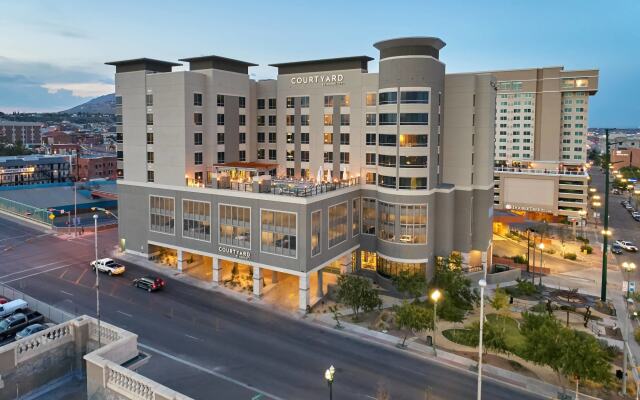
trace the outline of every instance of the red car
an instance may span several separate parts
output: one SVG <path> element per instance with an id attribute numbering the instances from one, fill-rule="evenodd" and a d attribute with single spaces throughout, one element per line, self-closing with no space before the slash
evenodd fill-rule
<path id="1" fill-rule="evenodd" d="M 0 297 L 0 305 L 7 303 L 9 300 L 1 296 Z"/>
<path id="2" fill-rule="evenodd" d="M 164 280 L 158 277 L 147 276 L 145 277 L 138 278 L 133 281 L 133 285 L 139 288 L 146 290 L 150 292 L 162 289 L 165 285 Z"/>

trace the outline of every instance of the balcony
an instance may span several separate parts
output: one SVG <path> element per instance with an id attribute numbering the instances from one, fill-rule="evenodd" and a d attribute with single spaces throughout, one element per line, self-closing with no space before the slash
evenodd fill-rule
<path id="1" fill-rule="evenodd" d="M 588 173 L 583 170 L 553 169 L 536 169 L 532 168 L 502 167 L 495 167 L 493 172 L 497 174 L 504 173 L 514 174 L 533 175 L 560 176 L 570 176 L 586 178 L 588 177 Z"/>

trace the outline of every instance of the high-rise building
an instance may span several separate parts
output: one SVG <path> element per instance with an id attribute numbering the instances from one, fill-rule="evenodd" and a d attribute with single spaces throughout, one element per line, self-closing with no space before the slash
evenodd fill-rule
<path id="1" fill-rule="evenodd" d="M 20 143 L 23 145 L 28 147 L 33 146 L 39 146 L 41 141 L 41 134 L 42 124 L 35 122 L 24 122 L 0 120 L 0 143 L 8 143 L 15 144 Z"/>
<path id="2" fill-rule="evenodd" d="M 379 73 L 368 73 L 369 56 L 359 56 L 273 64 L 278 70 L 277 79 L 252 81 L 247 73 L 251 63 L 215 56 L 182 59 L 190 65 L 187 71 L 172 71 L 177 64 L 145 58 L 107 63 L 116 67 L 120 244 L 127 252 L 149 258 L 205 280 L 219 283 L 239 274 L 253 277 L 253 293 L 261 296 L 264 286 L 295 278 L 300 309 L 304 309 L 320 297 L 332 273 L 358 268 L 383 282 L 404 270 L 432 277 L 436 258 L 459 252 L 465 269 L 483 269 L 490 258 L 493 199 L 493 152 L 496 82 L 490 73 L 445 75 L 445 66 L 438 56 L 445 43 L 438 38 L 387 39 L 374 45 L 379 51 Z"/>
<path id="3" fill-rule="evenodd" d="M 491 72 L 497 79 L 495 150 L 495 181 L 494 204 L 499 208 L 525 212 L 532 218 L 547 218 L 551 215 L 578 222 L 587 210 L 588 175 L 585 165 L 587 158 L 587 140 L 589 97 L 598 91 L 598 70 L 565 71 L 562 66 L 516 70 Z"/>

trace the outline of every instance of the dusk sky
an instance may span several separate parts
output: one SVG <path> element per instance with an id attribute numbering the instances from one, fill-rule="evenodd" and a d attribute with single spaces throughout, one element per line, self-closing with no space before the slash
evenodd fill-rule
<path id="1" fill-rule="evenodd" d="M 237 1 L 233 2 L 144 0 L 78 1 L 2 1 L 0 19 L 0 111 L 59 111 L 84 102 L 95 96 L 113 92 L 113 67 L 105 66 L 103 62 L 130 58 L 147 57 L 174 61 L 185 57 L 214 54 L 261 64 L 249 71 L 255 79 L 275 77 L 275 69 L 265 66 L 270 63 L 358 55 L 378 56 L 372 43 L 384 39 L 408 36 L 438 36 L 448 44 L 440 53 L 448 72 L 476 71 L 562 65 L 567 69 L 600 69 L 599 93 L 591 99 L 590 127 L 640 127 L 640 103 L 637 99 L 640 80 L 640 1 L 553 0 L 453 1 L 339 1 L 307 2 L 277 1 Z M 370 72 L 377 72 L 377 60 L 370 64 Z"/>

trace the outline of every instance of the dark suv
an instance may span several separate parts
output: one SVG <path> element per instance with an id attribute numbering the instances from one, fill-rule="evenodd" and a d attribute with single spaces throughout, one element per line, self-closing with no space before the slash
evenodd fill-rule
<path id="1" fill-rule="evenodd" d="M 150 292 L 158 290 L 164 287 L 165 283 L 163 279 L 157 277 L 149 276 L 138 278 L 133 281 L 133 285 L 139 288 L 146 290 Z"/>

